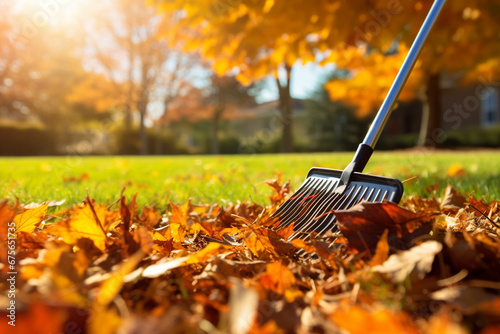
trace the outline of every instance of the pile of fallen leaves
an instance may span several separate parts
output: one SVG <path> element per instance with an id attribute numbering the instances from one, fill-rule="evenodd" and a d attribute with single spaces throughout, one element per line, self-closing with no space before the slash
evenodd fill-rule
<path id="1" fill-rule="evenodd" d="M 36 207 L 0 201 L 1 313 L 0 329 L 2 333 L 232 333 L 361 333 L 372 332 L 395 333 L 491 333 L 500 331 L 500 283 L 499 201 L 488 202 L 465 196 L 448 186 L 443 199 L 406 198 L 399 207 L 392 203 L 361 203 L 348 210 L 336 212 L 341 235 L 313 235 L 309 241 L 285 241 L 292 232 L 291 227 L 276 232 L 268 228 L 277 223 L 269 216 L 289 193 L 288 185 L 269 180 L 273 193 L 269 207 L 244 202 L 223 207 L 216 205 L 171 204 L 165 214 L 154 207 L 138 208 L 135 196 L 128 201 L 125 197 L 108 206 L 98 204 L 88 197 L 81 205 L 60 211 L 51 202 Z M 8 308 L 13 299 L 15 303 L 15 327 L 9 326 Z M 15 276 L 15 296 L 9 296 L 10 289 Z"/>

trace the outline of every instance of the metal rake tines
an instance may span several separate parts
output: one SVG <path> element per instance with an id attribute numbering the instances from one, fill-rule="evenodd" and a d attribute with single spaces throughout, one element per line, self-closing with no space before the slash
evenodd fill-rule
<path id="1" fill-rule="evenodd" d="M 325 233 L 329 230 L 334 230 L 336 226 L 336 219 L 334 211 L 347 209 L 359 203 L 364 200 L 372 202 L 379 202 L 393 197 L 393 193 L 386 189 L 360 185 L 352 185 L 342 199 L 332 206 L 321 215 L 309 220 L 308 224 L 303 226 L 290 236 L 290 240 L 294 238 L 299 238 L 303 240 L 308 240 L 311 232 L 316 232 L 321 235 Z"/>
<path id="2" fill-rule="evenodd" d="M 391 200 L 394 196 L 394 192 L 383 186 L 377 187 L 360 184 L 354 182 L 350 185 L 345 194 L 342 195 L 335 192 L 338 181 L 334 180 L 322 179 L 314 178 L 305 182 L 293 197 L 284 203 L 272 216 L 279 218 L 280 223 L 276 229 L 281 229 L 293 223 L 295 232 L 287 239 L 290 240 L 297 238 L 304 240 L 308 240 L 311 232 L 316 232 L 321 235 L 330 230 L 334 231 L 336 227 L 336 218 L 333 211 L 347 209 L 357 204 L 363 200 L 374 202 L 379 202 L 385 199 Z"/>
<path id="3" fill-rule="evenodd" d="M 317 178 L 309 178 L 299 189 L 293 196 L 280 206 L 280 208 L 270 217 L 275 218 L 279 218 L 280 222 L 276 229 L 281 229 L 286 227 L 313 210 L 318 204 L 324 201 L 325 197 L 332 193 L 338 183 L 330 181 L 332 180 Z"/>

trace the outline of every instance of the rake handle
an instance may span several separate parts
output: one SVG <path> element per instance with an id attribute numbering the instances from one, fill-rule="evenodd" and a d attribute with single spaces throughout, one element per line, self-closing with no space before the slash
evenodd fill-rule
<path id="1" fill-rule="evenodd" d="M 359 152 L 363 144 L 368 146 L 374 148 L 397 102 L 397 100 L 412 70 L 421 51 L 427 37 L 444 5 L 447 0 L 435 0 L 412 45 L 393 83 L 373 122 L 372 123 L 364 140 L 358 151 Z M 365 166 L 361 166 L 361 170 L 355 170 L 361 172 Z"/>

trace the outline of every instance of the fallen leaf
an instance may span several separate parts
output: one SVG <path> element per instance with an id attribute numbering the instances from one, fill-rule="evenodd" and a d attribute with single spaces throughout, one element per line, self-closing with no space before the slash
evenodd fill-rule
<path id="1" fill-rule="evenodd" d="M 21 309 L 17 303 L 13 318 L 9 318 L 9 314 L 4 308 L 0 313 L 2 320 L 0 323 L 0 332 L 3 333 L 15 334 L 38 333 L 63 333 L 66 320 L 67 322 L 68 313 L 64 308 L 52 307 L 39 302 L 35 302 L 28 306 L 27 309 Z M 9 324 L 12 319 L 15 326 Z"/>
<path id="2" fill-rule="evenodd" d="M 464 207 L 466 202 L 466 200 L 464 196 L 458 191 L 454 189 L 451 185 L 447 185 L 443 198 L 441 202 L 441 209 L 459 209 Z"/>
<path id="3" fill-rule="evenodd" d="M 187 256 L 183 257 L 175 258 L 172 259 L 166 258 L 156 263 L 145 268 L 142 274 L 143 277 L 151 278 L 155 278 L 160 276 L 164 274 L 170 270 L 177 268 L 185 264 L 188 257 Z"/>
<path id="4" fill-rule="evenodd" d="M 127 258 L 111 275 L 111 276 L 102 283 L 94 302 L 101 307 L 105 307 L 112 301 L 122 288 L 124 282 L 124 278 L 134 270 L 141 261 L 145 255 L 143 251 L 139 251 Z"/>
<path id="5" fill-rule="evenodd" d="M 369 263 L 372 267 L 383 263 L 388 259 L 389 253 L 388 234 L 388 230 L 385 230 L 383 234 L 377 244 L 376 250 L 374 255 Z"/>
<path id="6" fill-rule="evenodd" d="M 405 280 L 411 272 L 412 272 L 415 268 L 419 279 L 423 278 L 427 273 L 431 271 L 433 262 L 436 255 L 441 252 L 443 247 L 442 244 L 436 241 L 427 241 L 408 250 L 390 256 L 383 264 L 373 267 L 371 271 L 381 273 L 390 274 L 394 283 L 399 283 Z"/>
<path id="7" fill-rule="evenodd" d="M 89 333 L 112 334 L 117 333 L 122 323 L 122 318 L 119 316 L 114 308 L 110 308 L 108 309 L 100 307 L 94 307 L 91 312 L 92 316 L 87 326 L 87 332 Z"/>
<path id="8" fill-rule="evenodd" d="M 432 212 L 414 213 L 400 207 L 394 203 L 386 201 L 379 203 L 368 202 L 364 201 L 347 210 L 341 210 L 335 211 L 340 230 L 344 236 L 348 239 L 350 246 L 360 251 L 365 251 L 367 247 L 372 250 L 386 229 L 389 231 L 389 234 L 394 234 L 401 239 L 411 234 L 418 228 L 426 227 L 420 231 L 427 234 L 430 229 L 432 219 L 437 213 Z"/>
<path id="9" fill-rule="evenodd" d="M 466 171 L 461 164 L 454 164 L 450 165 L 447 171 L 447 176 L 451 178 L 460 178 L 464 177 L 467 173 Z"/>
<path id="10" fill-rule="evenodd" d="M 229 293 L 228 329 L 230 333 L 238 334 L 247 333 L 252 326 L 256 319 L 257 313 L 257 309 L 259 301 L 259 297 L 257 291 L 249 287 L 246 287 L 240 279 L 231 279 L 232 284 Z"/>
<path id="11" fill-rule="evenodd" d="M 275 262 L 266 265 L 266 270 L 265 274 L 261 278 L 261 283 L 264 288 L 268 289 L 280 294 L 284 294 L 286 290 L 292 288 L 296 281 L 295 277 L 288 267 L 279 262 Z"/>
<path id="12" fill-rule="evenodd" d="M 16 233 L 21 231 L 31 233 L 35 230 L 37 224 L 41 223 L 45 217 L 47 210 L 49 204 L 46 203 L 34 209 L 29 209 L 15 217 L 14 220 L 16 227 Z"/>
<path id="13" fill-rule="evenodd" d="M 415 334 L 419 333 L 418 329 L 413 325 L 411 320 L 405 312 L 390 311 L 380 306 L 372 310 L 368 310 L 358 305 L 354 305 L 350 306 L 344 306 L 342 307 L 331 315 L 332 320 L 342 329 L 351 334 L 364 334 L 368 332 L 375 334 L 400 333 Z"/>
<path id="14" fill-rule="evenodd" d="M 67 244 L 75 245 L 80 238 L 87 238 L 93 241 L 96 247 L 102 251 L 106 250 L 107 234 L 108 228 L 119 219 L 119 213 L 108 211 L 106 208 L 99 205 L 92 204 L 90 198 L 87 198 L 83 205 L 75 208 L 70 219 L 61 221 L 46 228 L 48 233 L 54 235 L 61 237 Z"/>

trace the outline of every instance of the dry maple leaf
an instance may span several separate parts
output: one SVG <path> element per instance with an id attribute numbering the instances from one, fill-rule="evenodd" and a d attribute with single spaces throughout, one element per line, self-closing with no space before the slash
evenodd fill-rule
<path id="1" fill-rule="evenodd" d="M 287 266 L 279 262 L 274 262 L 266 265 L 266 269 L 265 274 L 261 277 L 260 281 L 263 287 L 269 290 L 271 290 L 279 294 L 284 294 L 286 291 L 294 286 L 296 282 L 296 279 L 294 275 Z"/>
<path id="2" fill-rule="evenodd" d="M 104 252 L 106 248 L 107 236 L 107 229 L 118 220 L 118 212 L 110 212 L 104 207 L 98 205 L 92 204 L 90 199 L 88 197 L 83 205 L 75 208 L 70 219 L 62 221 L 48 227 L 47 233 L 61 237 L 67 244 L 75 245 L 77 241 L 82 238 L 87 238 L 93 241 L 97 248 Z"/>
<path id="3" fill-rule="evenodd" d="M 386 229 L 389 231 L 389 234 L 395 234 L 398 238 L 402 238 L 411 234 L 419 227 L 425 227 L 430 230 L 431 226 L 431 219 L 438 213 L 432 212 L 414 213 L 400 207 L 394 203 L 386 201 L 382 203 L 362 202 L 347 210 L 341 210 L 335 211 L 340 230 L 344 236 L 348 239 L 349 245 L 359 251 L 372 250 Z M 427 230 L 421 233 L 427 233 Z"/>
<path id="4" fill-rule="evenodd" d="M 266 180 L 265 183 L 267 185 L 273 189 L 273 194 L 269 197 L 271 201 L 272 204 L 278 204 L 282 202 L 290 192 L 290 181 L 285 182 L 283 185 L 280 185 L 281 177 L 279 177 L 278 180 L 274 179 L 270 180 Z"/>
<path id="5" fill-rule="evenodd" d="M 48 206 L 48 203 L 44 203 L 46 204 L 41 205 L 37 208 L 33 209 L 29 209 L 22 213 L 18 215 L 14 218 L 14 222 L 16 226 L 16 233 L 21 231 L 31 233 L 35 230 L 37 224 L 42 222 L 46 214 Z"/>

